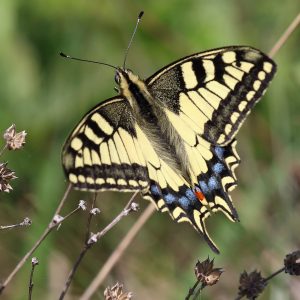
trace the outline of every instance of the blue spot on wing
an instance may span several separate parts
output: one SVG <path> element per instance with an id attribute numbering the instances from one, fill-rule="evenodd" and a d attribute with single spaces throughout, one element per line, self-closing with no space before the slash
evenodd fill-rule
<path id="1" fill-rule="evenodd" d="M 150 189 L 152 194 L 156 196 L 161 196 L 161 193 L 157 185 L 151 185 Z"/>
<path id="2" fill-rule="evenodd" d="M 206 181 L 201 181 L 203 180 L 199 181 L 199 184 L 201 189 L 204 194 L 208 194 L 210 191 L 210 190 L 206 183 L 204 182 Z"/>
<path id="3" fill-rule="evenodd" d="M 219 182 L 218 182 L 216 177 L 212 176 L 211 176 L 208 181 L 208 186 L 210 190 L 214 190 L 219 188 Z"/>
<path id="4" fill-rule="evenodd" d="M 219 163 L 214 164 L 212 168 L 214 172 L 219 174 L 220 173 L 224 170 L 224 165 L 218 162 Z"/>
<path id="5" fill-rule="evenodd" d="M 169 193 L 165 195 L 164 198 L 165 202 L 168 204 L 172 204 L 176 199 L 176 198 L 173 194 Z"/>
<path id="6" fill-rule="evenodd" d="M 192 202 L 197 201 L 197 198 L 195 194 L 191 189 L 187 189 L 185 192 L 185 194 Z"/>
<path id="7" fill-rule="evenodd" d="M 215 152 L 219 159 L 222 160 L 223 160 L 224 156 L 225 149 L 222 147 L 216 146 L 215 148 Z"/>
<path id="8" fill-rule="evenodd" d="M 184 197 L 180 197 L 179 200 L 179 202 L 182 208 L 187 209 L 189 208 L 190 202 L 188 198 L 183 196 Z"/>

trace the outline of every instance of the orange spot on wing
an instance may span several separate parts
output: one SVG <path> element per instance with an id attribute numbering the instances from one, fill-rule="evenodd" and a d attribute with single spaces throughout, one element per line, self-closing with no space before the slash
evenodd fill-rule
<path id="1" fill-rule="evenodd" d="M 195 190 L 195 194 L 197 198 L 201 201 L 203 201 L 205 198 L 204 194 L 199 190 Z"/>

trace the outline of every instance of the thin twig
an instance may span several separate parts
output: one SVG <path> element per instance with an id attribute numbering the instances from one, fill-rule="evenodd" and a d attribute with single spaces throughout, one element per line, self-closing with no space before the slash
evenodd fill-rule
<path id="1" fill-rule="evenodd" d="M 200 280 L 197 280 L 193 287 L 189 289 L 188 295 L 185 297 L 185 300 L 189 300 L 192 295 L 193 295 L 195 290 L 200 282 Z"/>
<path id="2" fill-rule="evenodd" d="M 137 234 L 149 218 L 154 213 L 155 209 L 154 205 L 151 202 L 148 206 L 125 236 L 114 251 L 107 260 L 89 286 L 85 291 L 80 298 L 80 300 L 86 300 L 90 299 L 97 290 L 111 270 L 119 260 L 122 256 Z"/>
<path id="3" fill-rule="evenodd" d="M 193 296 L 193 300 L 196 300 L 199 296 L 200 295 L 202 290 L 203 290 L 206 285 L 203 283 L 202 284 L 195 293 L 194 298 Z"/>
<path id="4" fill-rule="evenodd" d="M 2 155 L 7 148 L 8 144 L 7 146 L 7 142 L 2 149 L 0 151 L 0 156 L 2 156 Z"/>
<path id="5" fill-rule="evenodd" d="M 64 298 L 68 290 L 76 272 L 78 268 L 78 267 L 88 250 L 97 242 L 110 230 L 124 217 L 128 215 L 130 212 L 134 211 L 133 202 L 134 199 L 138 192 L 135 192 L 128 202 L 124 209 L 113 219 L 111 223 L 110 223 L 102 230 L 93 235 L 92 237 L 87 240 L 84 247 L 78 257 L 72 269 L 69 274 L 59 298 L 59 300 L 65 299 Z"/>
<path id="6" fill-rule="evenodd" d="M 21 222 L 16 224 L 8 225 L 4 225 L 0 226 L 0 230 L 10 229 L 18 227 L 27 227 L 31 225 L 32 223 L 32 221 L 27 217 Z"/>
<path id="7" fill-rule="evenodd" d="M 34 245 L 25 255 L 19 262 L 13 270 L 4 281 L 0 286 L 0 295 L 6 287 L 16 274 L 22 267 L 28 259 L 40 245 L 42 242 L 54 228 L 60 224 L 62 224 L 60 223 L 66 219 L 66 217 L 62 218 L 56 222 L 53 222 L 53 221 L 57 215 L 58 216 L 61 209 L 66 200 L 68 195 L 71 190 L 72 186 L 73 185 L 69 184 L 57 208 L 53 217 L 45 230 L 40 237 L 36 242 Z"/>
<path id="8" fill-rule="evenodd" d="M 269 281 L 270 280 L 274 277 L 281 273 L 285 270 L 285 267 L 282 267 L 282 268 L 270 275 L 269 277 L 265 278 L 265 282 Z"/>
<path id="9" fill-rule="evenodd" d="M 88 241 L 90 234 L 90 232 L 91 222 L 94 215 L 91 212 L 92 210 L 95 206 L 97 195 L 97 193 L 94 193 L 92 202 L 89 215 L 88 216 L 87 225 L 85 241 L 86 242 Z"/>
<path id="10" fill-rule="evenodd" d="M 285 44 L 287 40 L 300 23 L 300 12 L 291 23 L 276 43 L 269 52 L 269 56 L 272 57 L 276 54 L 281 47 Z"/>
<path id="11" fill-rule="evenodd" d="M 32 260 L 32 267 L 30 275 L 29 288 L 29 295 L 28 299 L 31 300 L 32 298 L 32 293 L 34 284 L 33 283 L 33 277 L 35 266 L 37 266 L 39 263 L 36 257 L 33 257 Z"/>

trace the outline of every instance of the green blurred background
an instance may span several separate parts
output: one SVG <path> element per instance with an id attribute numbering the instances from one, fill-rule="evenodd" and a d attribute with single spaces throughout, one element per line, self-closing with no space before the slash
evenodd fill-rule
<path id="1" fill-rule="evenodd" d="M 98 60 L 120 66 L 139 11 L 144 10 L 145 14 L 129 54 L 127 66 L 145 79 L 163 66 L 186 55 L 221 46 L 241 44 L 250 45 L 268 52 L 295 16 L 299 8 L 299 0 L 278 1 L 238 0 L 214 1 L 185 0 L 164 1 L 110 0 L 105 1 L 61 0 L 43 1 L 1 0 L 0 5 L 0 127 L 1 133 L 14 122 L 19 130 L 26 130 L 28 134 L 26 146 L 22 151 L 5 153 L 0 160 L 7 161 L 18 177 L 12 184 L 14 189 L 10 194 L 0 193 L 0 225 L 17 223 L 27 216 L 33 220 L 32 227 L 0 232 L 0 278 L 4 279 L 46 227 L 66 187 L 60 160 L 61 148 L 69 132 L 92 106 L 114 95 L 114 73 L 110 68 L 84 63 L 63 60 L 58 54 L 61 50 L 78 57 Z M 239 185 L 232 194 L 241 222 L 234 225 L 219 213 L 208 220 L 208 229 L 222 252 L 215 259 L 216 266 L 226 269 L 216 287 L 204 289 L 202 299 L 233 299 L 237 292 L 239 274 L 244 270 L 260 269 L 265 277 L 281 267 L 284 255 L 300 247 L 300 156 L 300 103 L 299 99 L 300 77 L 300 61 L 299 57 L 300 37 L 298 29 L 274 58 L 278 65 L 278 72 L 266 95 L 250 116 L 238 135 L 238 151 L 243 161 L 238 170 Z M 111 273 L 94 299 L 102 299 L 105 286 L 114 284 L 117 280 L 125 284 L 125 289 L 134 293 L 134 299 L 183 299 L 194 282 L 194 266 L 197 260 L 215 256 L 189 224 L 175 224 L 167 214 L 155 213 L 141 231 L 124 256 Z M 34 255 L 41 261 L 35 272 L 33 299 L 57 299 L 69 271 L 83 245 L 87 215 L 82 211 L 65 222 L 58 232 L 53 232 Z M 67 299 L 77 299 L 85 289 L 110 254 L 147 205 L 146 201 L 139 199 L 141 211 L 127 217 L 87 254 L 76 275 Z M 95 219 L 93 230 L 104 227 L 124 206 L 130 195 L 121 193 L 100 193 L 97 203 L 103 213 Z M 282 274 L 271 282 L 261 299 L 300 299 L 300 279 L 288 277 Z M 5 290 L 3 299 L 26 299 L 31 265 L 29 261 Z M 62 214 L 70 212 L 77 204 L 79 199 L 89 200 L 91 196 L 85 193 L 72 192 Z"/>

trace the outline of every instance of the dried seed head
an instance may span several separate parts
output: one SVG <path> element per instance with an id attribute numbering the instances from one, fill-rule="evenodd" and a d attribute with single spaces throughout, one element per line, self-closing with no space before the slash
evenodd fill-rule
<path id="1" fill-rule="evenodd" d="M 16 131 L 15 124 L 13 124 L 5 131 L 3 136 L 6 142 L 7 148 L 10 150 L 16 150 L 22 148 L 22 147 L 25 143 L 25 138 L 27 134 L 25 131 L 23 131 L 16 133 Z"/>
<path id="2" fill-rule="evenodd" d="M 255 270 L 249 274 L 245 271 L 241 274 L 240 279 L 239 293 L 238 293 L 241 297 L 245 296 L 249 299 L 254 299 L 258 297 L 263 291 L 267 284 L 267 283 L 260 273 Z"/>
<path id="3" fill-rule="evenodd" d="M 96 208 L 94 208 L 90 210 L 90 214 L 95 215 L 100 214 L 100 209 L 95 207 Z"/>
<path id="4" fill-rule="evenodd" d="M 202 262 L 198 261 L 196 264 L 195 269 L 195 274 L 197 278 L 202 284 L 206 285 L 210 285 L 210 286 L 215 284 L 219 281 L 221 274 L 225 271 L 221 268 L 214 268 L 214 259 L 210 260 L 209 257 L 204 261 Z"/>
<path id="5" fill-rule="evenodd" d="M 284 260 L 285 272 L 291 275 L 295 275 L 299 276 L 300 274 L 300 252 L 299 250 L 286 255 L 286 256 Z"/>
<path id="6" fill-rule="evenodd" d="M 9 183 L 9 181 L 18 178 L 15 176 L 15 172 L 7 168 L 7 163 L 0 163 L 0 191 L 9 192 L 13 189 Z"/>
<path id="7" fill-rule="evenodd" d="M 24 219 L 20 224 L 22 226 L 31 226 L 32 224 L 32 222 L 30 218 L 26 217 Z"/>
<path id="8" fill-rule="evenodd" d="M 104 294 L 105 300 L 130 300 L 132 297 L 132 293 L 130 292 L 123 292 L 123 285 L 118 283 L 116 283 L 113 287 L 109 287 L 109 286 L 105 289 Z"/>
<path id="9" fill-rule="evenodd" d="M 33 266 L 40 264 L 39 263 L 38 259 L 36 257 L 32 257 L 31 262 Z"/>
<path id="10" fill-rule="evenodd" d="M 87 209 L 86 204 L 87 203 L 83 200 L 80 200 L 78 206 L 80 208 L 85 211 Z"/>
<path id="11" fill-rule="evenodd" d="M 136 212 L 137 211 L 139 210 L 139 205 L 137 203 L 133 202 L 131 204 L 131 210 Z"/>

